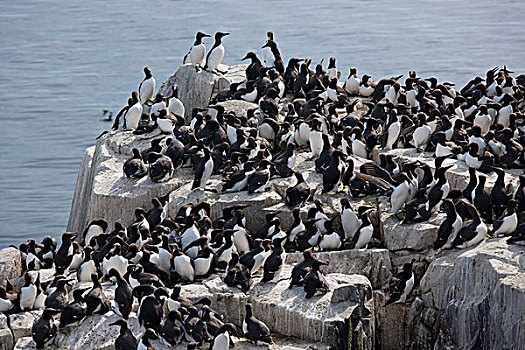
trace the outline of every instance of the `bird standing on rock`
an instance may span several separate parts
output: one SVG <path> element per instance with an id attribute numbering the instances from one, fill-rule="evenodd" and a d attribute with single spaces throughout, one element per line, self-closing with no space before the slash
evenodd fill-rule
<path id="1" fill-rule="evenodd" d="M 217 32 L 215 35 L 215 40 L 214 44 L 208 53 L 206 57 L 206 63 L 204 69 L 216 73 L 225 73 L 218 70 L 219 66 L 221 63 L 225 53 L 224 47 L 222 43 L 222 38 L 230 34 L 226 32 Z"/>
<path id="2" fill-rule="evenodd" d="M 152 99 L 155 89 L 156 82 L 153 76 L 149 67 L 144 68 L 145 77 L 140 84 L 138 89 L 140 101 L 142 105 L 149 103 L 153 104 L 151 99 Z"/>
<path id="3" fill-rule="evenodd" d="M 270 344 L 273 344 L 273 341 L 271 337 L 269 328 L 261 321 L 255 318 L 252 311 L 252 305 L 248 303 L 245 306 L 246 315 L 243 321 L 242 327 L 245 337 L 256 345 L 260 341 Z"/>
<path id="4" fill-rule="evenodd" d="M 196 67 L 197 71 L 205 66 L 206 60 L 205 62 L 206 47 L 202 41 L 203 38 L 207 37 L 211 37 L 210 35 L 203 32 L 199 31 L 196 35 L 195 41 L 189 52 L 185 55 L 183 60 L 183 64 L 190 64 Z"/>
<path id="5" fill-rule="evenodd" d="M 406 263 L 403 265 L 403 269 L 400 273 L 393 277 L 390 283 L 391 292 L 391 296 L 387 304 L 396 303 L 406 303 L 406 299 L 410 293 L 413 289 L 415 281 L 414 276 L 412 269 L 415 260 L 413 259 L 410 263 Z"/>

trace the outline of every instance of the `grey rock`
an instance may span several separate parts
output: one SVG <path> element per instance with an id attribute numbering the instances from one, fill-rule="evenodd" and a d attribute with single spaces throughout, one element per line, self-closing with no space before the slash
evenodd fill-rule
<path id="1" fill-rule="evenodd" d="M 246 65 L 242 64 L 233 66 L 219 65 L 219 71 L 227 71 L 226 74 L 215 74 L 210 72 L 204 71 L 197 72 L 195 68 L 190 65 L 181 66 L 174 75 L 161 85 L 159 92 L 165 96 L 170 96 L 174 85 L 178 85 L 179 89 L 179 98 L 183 103 L 185 107 L 185 117 L 188 122 L 193 108 L 207 108 L 211 99 L 217 92 L 228 89 L 231 83 L 241 82 L 245 80 L 245 73 Z"/>
<path id="2" fill-rule="evenodd" d="M 328 273 L 351 274 L 358 274 L 366 276 L 370 281 L 374 289 L 381 289 L 386 285 L 392 276 L 391 270 L 392 270 L 389 253 L 387 249 L 361 249 L 357 250 L 348 250 L 328 252 L 318 252 L 314 254 L 319 260 L 329 265 L 323 267 L 323 272 Z M 289 253 L 286 258 L 286 263 L 293 265 L 303 260 L 302 253 Z"/>
<path id="3" fill-rule="evenodd" d="M 407 250 L 418 251 L 426 251 L 432 248 L 437 238 L 437 234 L 440 224 L 445 218 L 444 214 L 433 215 L 430 220 L 420 223 L 403 224 L 396 216 L 391 213 L 390 204 L 386 197 L 380 197 L 380 203 L 381 219 L 382 225 L 383 241 L 386 248 L 391 251 Z"/>
<path id="4" fill-rule="evenodd" d="M 26 337 L 31 336 L 31 330 L 34 323 L 42 314 L 42 310 L 37 310 L 33 311 L 29 311 L 21 313 L 9 315 L 9 325 L 13 334 L 15 342 L 22 337 Z"/>
<path id="5" fill-rule="evenodd" d="M 196 204 L 205 201 L 211 205 L 212 219 L 213 221 L 222 215 L 222 210 L 227 207 L 244 204 L 250 205 L 243 210 L 245 215 L 249 218 L 247 221 L 247 227 L 249 231 L 254 231 L 264 223 L 265 219 L 261 213 L 264 208 L 283 202 L 281 196 L 276 192 L 271 189 L 271 184 L 267 187 L 271 190 L 260 193 L 249 194 L 245 191 L 230 193 L 219 193 L 222 186 L 222 182 L 218 176 L 212 176 L 212 178 L 208 183 L 206 191 L 199 189 L 191 190 L 192 185 L 191 181 L 180 187 L 170 194 L 170 204 L 169 211 L 175 214 L 181 206 L 190 203 Z M 209 190 L 215 190 L 215 193 Z"/>
<path id="6" fill-rule="evenodd" d="M 153 183 L 148 176 L 138 179 L 127 179 L 122 170 L 123 164 L 130 156 L 132 148 L 137 146 L 141 151 L 150 147 L 151 140 L 160 137 L 158 132 L 146 135 L 135 136 L 130 132 L 114 132 L 103 136 L 97 141 L 97 145 L 86 150 L 80 169 L 68 224 L 67 231 L 83 232 L 87 224 L 92 220 L 104 218 L 109 222 L 111 229 L 113 221 L 122 220 L 125 225 L 129 225 L 134 220 L 134 209 L 140 206 L 149 210 L 152 198 L 165 195 L 181 185 L 184 180 L 176 176 L 166 183 Z"/>
<path id="7" fill-rule="evenodd" d="M 518 245 L 508 245 L 505 238 L 487 240 L 470 249 L 452 252 L 433 261 L 429 267 L 421 282 L 421 291 L 424 296 L 425 308 L 435 308 L 439 317 L 439 330 L 438 349 L 452 344 L 458 348 L 470 347 L 490 349 L 525 348 L 525 322 L 523 316 L 525 312 L 525 274 L 519 262 L 525 253 L 525 247 Z"/>
<path id="8" fill-rule="evenodd" d="M 15 345 L 14 350 L 31 350 L 36 349 L 36 345 L 33 340 L 32 337 L 28 336 L 29 337 L 23 337 L 19 339 L 18 340 Z"/>
<path id="9" fill-rule="evenodd" d="M 245 116 L 248 110 L 251 109 L 256 109 L 258 114 L 258 105 L 254 103 L 249 102 L 242 100 L 227 100 L 229 101 L 219 102 L 218 105 L 222 106 L 225 108 L 225 112 L 231 112 L 235 113 L 236 116 Z"/>
<path id="10" fill-rule="evenodd" d="M 8 319 L 5 315 L 0 313 L 0 350 L 10 350 L 13 348 L 14 344 L 14 339 L 13 334 L 9 327 L 8 326 Z"/>
<path id="11" fill-rule="evenodd" d="M 17 248 L 9 247 L 0 250 L 0 286 L 5 287 L 7 282 L 7 280 L 11 280 L 21 276 L 22 272 L 22 262 L 20 253 Z"/>
<path id="12" fill-rule="evenodd" d="M 351 327 L 356 327 L 359 320 L 364 329 L 366 339 L 361 348 L 372 348 L 374 343 L 374 331 L 373 316 L 374 310 L 371 285 L 366 277 L 358 275 L 328 274 L 326 277 L 330 287 L 330 291 L 324 295 L 315 296 L 310 299 L 304 299 L 304 290 L 300 288 L 288 289 L 289 281 L 281 281 L 276 284 L 259 284 L 254 287 L 250 295 L 250 300 L 256 317 L 267 324 L 270 329 L 285 335 L 324 343 L 336 349 L 346 349 L 351 341 L 355 328 L 349 328 L 350 319 L 354 322 Z"/>

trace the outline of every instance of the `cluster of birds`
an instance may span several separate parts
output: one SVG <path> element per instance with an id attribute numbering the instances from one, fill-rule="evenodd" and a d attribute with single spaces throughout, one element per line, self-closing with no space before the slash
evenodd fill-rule
<path id="1" fill-rule="evenodd" d="M 136 209 L 134 223 L 127 227 L 117 221 L 112 232 L 104 219 L 92 221 L 78 240 L 75 233 L 64 233 L 60 248 L 50 236 L 37 244 L 33 239 L 20 246 L 27 271 L 55 267 L 55 278 L 47 286 L 25 272 L 24 285 L 18 294 L 11 286 L 0 288 L 0 311 L 9 312 L 39 308 L 45 311 L 33 328 L 33 338 L 40 348 L 58 332 L 53 318 L 60 313 L 60 328 L 79 322 L 93 313 L 105 313 L 112 309 L 123 318 L 114 324 L 122 328 L 115 347 L 150 348 L 150 340 L 158 336 L 172 346 L 185 339 L 193 346 L 211 338 L 211 349 L 228 349 L 236 326 L 223 323 L 221 315 L 212 310 L 209 299 L 193 303 L 180 296 L 180 283 L 192 283 L 220 270 L 226 284 L 248 293 L 254 276 L 262 271 L 262 283 L 279 281 L 286 254 L 291 251 L 303 252 L 304 260 L 292 269 L 290 288 L 302 286 L 307 297 L 326 292 L 328 285 L 320 269 L 324 265 L 311 252 L 367 247 L 376 231 L 370 219 L 374 208 L 364 205 L 354 210 L 348 197 L 341 198 L 341 211 L 329 219 L 301 172 L 295 171 L 298 151 L 310 152 L 316 171 L 322 174 L 322 192 L 327 193 L 346 191 L 354 199 L 373 194 L 390 195 L 391 212 L 398 216 L 404 211 L 403 223 L 427 221 L 436 211 L 445 210 L 446 218 L 439 228 L 435 249 L 464 248 L 477 244 L 490 234 L 511 236 L 508 243 L 525 239 L 525 175 L 521 176 L 515 192 L 505 181 L 505 169 L 523 168 L 525 139 L 523 121 L 525 75 L 513 77 L 507 67 L 488 70 L 485 79 L 477 76 L 458 91 L 451 82 L 440 83 L 436 77 L 421 79 L 412 71 L 401 86 L 402 75 L 374 82 L 368 74 L 359 78 L 354 67 L 344 82 L 333 57 L 325 71 L 322 60 L 312 71 L 310 59 L 291 58 L 285 66 L 273 34 L 268 31 L 268 39 L 262 48 L 262 62 L 253 51 L 247 54 L 246 81 L 218 93 L 213 102 L 241 99 L 258 104 L 243 115 L 228 112 L 218 103 L 205 110 L 194 108 L 189 126 L 185 122 L 185 109 L 175 86 L 170 96 L 154 95 L 155 81 L 149 68 L 144 68 L 145 78 L 115 119 L 114 129 L 132 130 L 138 134 L 160 129 L 164 136 L 153 140 L 148 150 L 133 149 L 133 157 L 124 162 L 123 171 L 128 178 L 150 177 L 153 182 L 167 182 L 180 167 L 193 167 L 195 174 L 192 189 L 206 189 L 211 175 L 223 176 L 222 192 L 246 191 L 250 194 L 264 191 L 273 177 L 296 178 L 286 191 L 285 204 L 293 208 L 294 223 L 284 231 L 277 212 L 268 212 L 264 225 L 255 232 L 247 232 L 243 205 L 226 208 L 219 219 L 211 221 L 210 205 L 206 202 L 184 205 L 172 219 L 167 215 L 168 196 L 153 199 L 151 210 Z M 194 44 L 184 59 L 185 64 L 217 73 L 225 51 L 221 39 L 229 33 L 216 32 L 214 45 L 207 55 L 202 39 L 210 35 L 199 32 Z M 434 174 L 428 164 L 417 161 L 401 161 L 388 152 L 380 154 L 379 165 L 369 160 L 373 149 L 392 150 L 399 148 L 431 152 L 435 155 Z M 470 182 L 463 191 L 451 188 L 445 175 L 450 166 L 442 166 L 448 158 L 463 161 L 470 167 Z M 411 261 L 392 281 L 390 302 L 404 302 L 415 284 Z M 249 340 L 271 342 L 269 328 L 255 318 L 248 304 L 242 330 Z M 128 327 L 127 321 L 134 302 L 139 302 L 137 317 L 144 330 L 138 341 Z M 115 305 L 111 305 L 99 281 L 116 280 Z M 74 281 L 92 283 L 92 288 L 73 290 L 73 300 L 69 300 L 68 285 Z M 497 173 L 497 179 L 490 192 L 485 189 L 486 174 Z M 301 209 L 310 201 L 314 203 L 308 208 L 306 218 L 301 217 Z M 336 218 L 340 218 L 342 229 L 335 228 Z M 354 165 L 356 159 L 363 163 L 357 170 Z"/>
<path id="2" fill-rule="evenodd" d="M 112 310 L 122 318 L 112 324 L 120 327 L 120 334 L 115 343 L 116 349 L 151 349 L 150 341 L 159 338 L 172 347 L 186 340 L 190 349 L 209 341 L 211 350 L 224 350 L 233 345 L 231 336 L 238 336 L 236 326 L 223 321 L 224 317 L 211 308 L 211 301 L 207 298 L 193 302 L 181 296 L 181 284 L 193 283 L 221 271 L 225 284 L 249 292 L 252 276 L 263 270 L 262 283 L 277 281 L 284 261 L 283 234 L 273 240 L 257 239 L 251 245 L 246 231 L 242 205 L 224 209 L 224 216 L 213 222 L 210 218 L 210 206 L 206 203 L 184 205 L 173 218 L 168 217 L 168 195 L 152 200 L 153 207 L 147 211 L 141 208 L 135 209 L 136 219 L 128 228 L 117 220 L 112 231 L 104 219 L 92 221 L 81 235 L 69 232 L 63 233 L 60 247 L 53 238 L 47 237 L 39 244 L 32 239 L 18 247 L 23 258 L 23 285 L 17 294 L 9 281 L 6 288 L 0 288 L 0 312 L 13 313 L 43 308 L 43 315 L 33 324 L 32 335 L 38 349 L 50 343 L 61 329 L 78 325 L 93 314 L 105 314 Z M 316 282 L 318 268 L 323 265 L 308 251 L 304 262 L 295 267 L 290 288 L 304 285 L 308 297 L 327 287 L 324 278 Z M 247 303 L 245 316 L 242 326 L 242 335 L 252 342 L 273 342 L 268 327 L 253 315 L 251 305 Z M 127 322 L 135 307 L 141 330 L 140 338 L 136 339 Z M 53 268 L 55 272 L 53 279 L 45 283 L 40 282 L 40 270 Z M 115 284 L 114 303 L 105 294 L 103 284 L 107 281 Z"/>
<path id="3" fill-rule="evenodd" d="M 152 141 L 151 147 L 145 151 L 133 150 L 133 156 L 124 163 L 124 173 L 131 178 L 149 175 L 154 182 L 168 181 L 179 167 L 190 166 L 196 171 L 192 188 L 211 190 L 206 187 L 211 175 L 223 175 L 222 193 L 247 190 L 249 194 L 264 191 L 273 177 L 295 177 L 297 181 L 286 190 L 285 203 L 292 207 L 301 207 L 313 198 L 313 192 L 303 175 L 294 170 L 298 151 L 309 150 L 317 172 L 322 174 L 322 191 L 328 194 L 346 189 L 353 199 L 377 193 L 390 195 L 392 213 L 405 212 L 404 223 L 428 220 L 450 198 L 456 206 L 459 199 L 466 199 L 488 224 L 499 223 L 509 202 L 516 194 L 493 189 L 490 202 L 481 196 L 470 197 L 451 190 L 445 175 L 450 166 L 441 167 L 445 159 L 456 159 L 465 162 L 474 172 L 497 173 L 505 188 L 503 169 L 524 167 L 525 129 L 523 125 L 525 74 L 514 78 L 506 67 L 488 70 L 485 79 L 477 76 L 458 91 L 449 81 L 441 83 L 434 77 L 422 79 L 412 70 L 402 86 L 402 75 L 374 82 L 368 74 L 358 79 L 356 68 L 351 68 L 347 79 L 339 84 L 341 75 L 332 56 L 325 71 L 322 61 L 311 71 L 311 59 L 291 58 L 286 67 L 271 31 L 261 51 L 262 61 L 251 51 L 243 58 L 252 60 L 246 68 L 246 80 L 218 93 L 214 102 L 236 99 L 244 99 L 258 104 L 258 108 L 248 109 L 245 116 L 227 112 L 221 104 L 212 104 L 208 110 L 194 109 L 189 125 L 185 125 L 183 104 L 177 97 L 177 86 L 167 104 L 182 106 L 177 113 L 170 108 L 151 108 L 172 122 L 168 128 L 158 125 L 167 135 Z M 322 250 L 332 250 L 347 247 L 365 248 L 373 235 L 369 206 L 354 211 L 346 200 L 341 214 L 344 232 L 334 232 L 330 220 L 309 215 L 308 219 L 325 219 L 303 237 L 288 237 L 287 242 L 297 245 L 299 250 L 317 247 Z M 399 148 L 431 152 L 437 157 L 434 175 L 427 164 L 397 161 L 391 153 L 381 153 L 379 165 L 368 161 L 373 150 L 386 151 Z M 455 238 L 444 246 L 470 246 L 485 238 L 475 235 L 470 225 L 460 225 L 461 235 L 451 229 L 444 232 Z M 186 61 L 199 69 L 210 65 L 203 64 L 205 48 L 202 40 L 204 33 L 199 33 Z M 208 59 L 219 46 L 221 59 L 225 55 L 221 40 L 224 33 L 219 32 Z M 492 207 L 492 201 L 498 208 L 493 217 L 484 216 L 482 206 Z M 467 209 L 462 209 L 463 221 L 475 218 Z M 144 115 L 143 119 L 154 125 L 154 116 Z M 365 162 L 357 170 L 354 165 L 355 158 Z M 478 187 L 484 191 L 484 178 L 482 174 Z M 190 57 L 199 51 L 198 60 Z M 289 102 L 281 112 L 283 101 Z M 322 205 L 315 204 L 318 209 L 322 214 Z M 506 231 L 495 226 L 495 231 Z M 307 238 L 307 245 L 300 241 Z"/>

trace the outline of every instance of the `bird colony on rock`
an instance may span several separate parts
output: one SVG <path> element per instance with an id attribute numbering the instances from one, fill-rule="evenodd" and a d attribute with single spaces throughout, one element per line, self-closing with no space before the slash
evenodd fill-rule
<path id="1" fill-rule="evenodd" d="M 292 209 L 293 224 L 283 229 L 277 212 L 268 212 L 265 224 L 255 232 L 248 232 L 243 204 L 225 208 L 217 220 L 212 220 L 211 205 L 205 201 L 181 206 L 176 213 L 167 213 L 169 195 L 153 199 L 151 209 L 136 208 L 132 225 L 115 222 L 113 231 L 103 218 L 91 222 L 75 241 L 76 233 L 64 233 L 60 248 L 50 236 L 37 244 L 33 239 L 20 246 L 27 271 L 53 267 L 57 274 L 47 286 L 26 273 L 21 291 L 16 294 L 11 286 L 0 289 L 0 311 L 10 313 L 35 309 L 45 309 L 33 328 L 33 338 L 39 349 L 52 339 L 56 333 L 93 315 L 113 310 L 123 318 L 112 325 L 121 329 L 114 346 L 118 349 L 150 349 L 150 341 L 159 337 L 171 346 L 187 340 L 190 348 L 209 340 L 211 349 L 229 349 L 233 336 L 243 336 L 251 341 L 273 343 L 268 326 L 256 319 L 249 303 L 240 333 L 235 325 L 224 322 L 207 299 L 194 303 L 180 296 L 181 284 L 195 283 L 218 272 L 225 283 L 248 294 L 253 276 L 262 275 L 262 283 L 278 282 L 287 252 L 301 252 L 305 259 L 293 267 L 289 288 L 302 286 L 308 299 L 329 289 L 322 272 L 323 263 L 312 252 L 348 249 L 365 249 L 371 245 L 375 231 L 372 206 L 352 207 L 350 201 L 370 195 L 390 196 L 391 212 L 405 224 L 427 221 L 440 210 L 446 212 L 446 219 L 441 223 L 434 249 L 468 248 L 491 236 L 511 236 L 509 243 L 525 239 L 525 175 L 521 175 L 516 190 L 505 181 L 505 169 L 525 168 L 524 75 L 514 77 L 506 67 L 490 69 L 484 78 L 476 77 L 461 89 L 433 77 L 422 79 L 412 70 L 402 84 L 402 75 L 376 81 L 366 74 L 359 78 L 354 67 L 343 82 L 333 56 L 325 70 L 322 61 L 311 69 L 311 59 L 290 58 L 285 66 L 272 32 L 268 32 L 268 39 L 261 49 L 262 60 L 253 52 L 247 52 L 246 80 L 216 94 L 209 109 L 194 109 L 188 126 L 184 119 L 185 107 L 175 86 L 169 96 L 154 95 L 155 81 L 149 68 L 144 68 L 145 78 L 115 119 L 114 130 L 132 130 L 134 134 L 148 134 L 159 128 L 163 135 L 153 140 L 148 150 L 133 149 L 133 156 L 123 164 L 124 174 L 131 179 L 149 176 L 153 182 L 169 181 L 181 167 L 193 167 L 195 174 L 192 189 L 207 189 L 212 175 L 223 179 L 222 192 L 263 193 L 273 178 L 289 178 L 283 203 Z M 200 31 L 183 63 L 218 74 L 225 50 L 221 40 L 230 33 L 218 32 L 208 55 L 202 39 L 211 36 Z M 322 194 L 344 193 L 340 212 L 329 217 L 296 163 L 298 153 L 308 153 L 322 179 Z M 411 261 L 390 282 L 390 302 L 405 302 L 415 283 Z M 451 159 L 466 163 L 470 170 L 469 184 L 462 190 L 451 188 L 446 175 Z M 434 153 L 434 171 L 424 162 L 397 159 L 388 151 L 401 148 Z M 220 102 L 238 98 L 258 105 L 243 115 L 227 112 Z M 143 332 L 136 338 L 127 325 L 134 303 L 139 303 L 137 314 Z M 110 280 L 116 283 L 114 304 L 109 301 L 99 282 Z M 68 290 L 75 281 L 91 283 L 92 287 L 74 290 L 70 300 Z M 486 175 L 496 173 L 498 178 L 490 190 L 486 188 Z M 371 160 L 374 152 L 379 153 L 378 164 Z"/>

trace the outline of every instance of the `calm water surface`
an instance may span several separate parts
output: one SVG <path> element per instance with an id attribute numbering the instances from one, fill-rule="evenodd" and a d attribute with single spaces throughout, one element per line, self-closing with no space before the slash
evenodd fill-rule
<path id="1" fill-rule="evenodd" d="M 175 71 L 192 43 L 197 29 L 212 33 L 219 29 L 233 34 L 225 39 L 226 53 L 224 63 L 236 65 L 248 50 L 260 50 L 267 30 L 273 30 L 285 61 L 292 56 L 313 58 L 314 62 L 333 56 L 337 57 L 338 67 L 346 72 L 350 65 L 358 67 L 359 75 L 367 73 L 378 79 L 415 69 L 421 77 L 435 75 L 441 79 L 463 84 L 474 75 L 483 75 L 487 69 L 504 64 L 519 73 L 525 72 L 524 1 L 429 1 L 396 2 L 392 1 L 261 1 L 255 4 L 247 1 L 172 1 L 167 3 L 127 1 L 4 1 L 0 2 L 0 113 L 2 120 L 0 144 L 0 247 L 20 243 L 31 237 L 40 238 L 46 234 L 61 235 L 66 225 L 79 166 L 84 149 L 94 143 L 94 138 L 111 125 L 100 121 L 101 109 L 119 110 L 143 77 L 142 68 L 148 64 L 159 84 Z M 212 40 L 205 42 L 211 48 Z"/>

